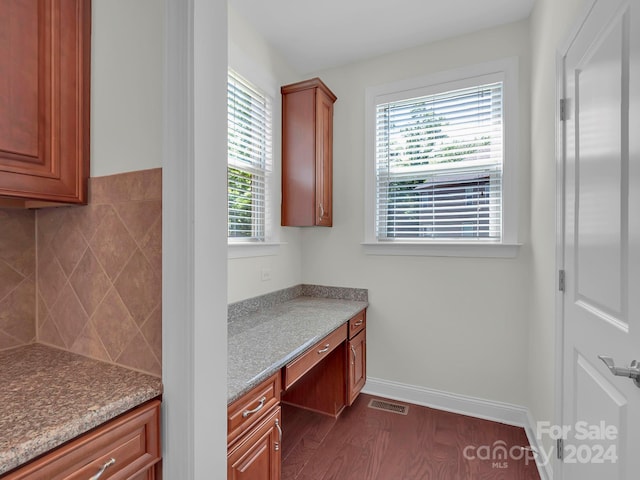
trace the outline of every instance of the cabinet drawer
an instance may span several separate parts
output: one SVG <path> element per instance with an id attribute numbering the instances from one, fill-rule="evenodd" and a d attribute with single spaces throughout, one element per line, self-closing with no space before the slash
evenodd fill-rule
<path id="1" fill-rule="evenodd" d="M 366 325 L 366 310 L 363 310 L 349 320 L 349 339 L 353 338 L 361 331 L 365 329 Z"/>
<path id="2" fill-rule="evenodd" d="M 7 475 L 3 480 L 86 480 L 97 474 L 103 465 L 110 464 L 101 476 L 99 480 L 127 480 L 149 468 L 160 460 L 161 451 L 160 444 L 159 419 L 160 400 L 154 400 L 105 424 L 31 463 Z"/>
<path id="3" fill-rule="evenodd" d="M 312 347 L 303 354 L 285 366 L 285 391 L 323 359 L 338 346 L 347 339 L 347 324 L 343 324 Z"/>
<path id="4" fill-rule="evenodd" d="M 229 445 L 243 433 L 267 414 L 273 406 L 279 404 L 281 387 L 280 372 L 277 373 L 228 406 L 228 424 L 227 429 L 228 435 L 227 440 Z"/>

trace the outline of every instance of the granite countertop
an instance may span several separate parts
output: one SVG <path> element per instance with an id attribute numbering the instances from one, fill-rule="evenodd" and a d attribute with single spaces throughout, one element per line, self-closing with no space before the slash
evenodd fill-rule
<path id="1" fill-rule="evenodd" d="M 290 289 L 278 292 L 281 301 L 268 299 L 268 307 L 260 306 L 261 301 L 249 300 L 250 304 L 244 303 L 230 306 L 230 315 L 228 325 L 228 372 L 227 387 L 228 403 L 232 402 L 273 374 L 283 366 L 368 306 L 366 290 L 342 289 L 302 286 L 306 288 L 291 293 Z M 301 294 L 295 297 L 296 292 Z"/>
<path id="2" fill-rule="evenodd" d="M 33 344 L 15 349 L 0 352 L 0 475 L 125 412 L 162 394 L 162 379 L 39 344 Z"/>

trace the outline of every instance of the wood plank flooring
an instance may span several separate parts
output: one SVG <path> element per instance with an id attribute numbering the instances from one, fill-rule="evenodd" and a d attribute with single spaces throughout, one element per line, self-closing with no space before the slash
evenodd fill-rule
<path id="1" fill-rule="evenodd" d="M 284 431 L 282 457 L 282 480 L 528 480 L 540 480 L 531 452 L 519 451 L 518 446 L 529 447 L 524 429 L 410 404 L 408 416 L 372 409 L 367 406 L 372 396 L 361 394 L 352 407 L 346 409 L 337 420 L 332 418 L 287 405 L 282 406 L 283 425 Z M 513 447 L 513 457 L 495 458 L 496 446 L 505 445 L 507 452 Z M 475 455 L 481 458 L 467 459 Z"/>

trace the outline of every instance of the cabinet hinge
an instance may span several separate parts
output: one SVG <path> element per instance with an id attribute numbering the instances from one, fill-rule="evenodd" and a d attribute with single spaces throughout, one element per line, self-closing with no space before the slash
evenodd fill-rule
<path id="1" fill-rule="evenodd" d="M 562 292 L 565 292 L 565 270 L 561 269 L 558 273 L 558 290 Z"/>
<path id="2" fill-rule="evenodd" d="M 559 107 L 560 111 L 559 112 L 561 121 L 565 121 L 566 119 L 566 100 L 564 99 L 560 99 L 560 103 Z"/>
<path id="3" fill-rule="evenodd" d="M 557 458 L 560 460 L 564 459 L 563 458 L 563 440 L 564 439 L 561 438 L 557 439 Z"/>

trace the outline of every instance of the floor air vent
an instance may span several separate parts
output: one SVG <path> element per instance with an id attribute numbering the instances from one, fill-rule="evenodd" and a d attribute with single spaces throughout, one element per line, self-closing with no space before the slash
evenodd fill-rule
<path id="1" fill-rule="evenodd" d="M 375 399 L 371 399 L 368 405 L 369 408 L 386 411 L 402 415 L 407 415 L 409 408 L 408 406 L 383 400 Z"/>

